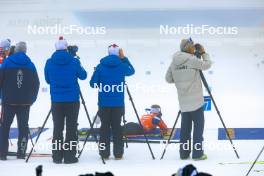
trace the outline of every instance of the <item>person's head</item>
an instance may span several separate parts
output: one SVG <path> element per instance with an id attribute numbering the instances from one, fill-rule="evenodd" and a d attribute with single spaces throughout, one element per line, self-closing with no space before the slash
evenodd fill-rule
<path id="1" fill-rule="evenodd" d="M 114 44 L 113 44 L 109 46 L 108 49 L 108 54 L 110 55 L 114 55 L 119 56 L 119 51 L 120 49 L 118 45 Z"/>
<path id="2" fill-rule="evenodd" d="M 196 53 L 195 52 L 195 48 L 194 43 L 191 38 L 187 39 L 182 39 L 180 45 L 180 49 L 182 52 L 186 52 L 192 54 Z"/>
<path id="3" fill-rule="evenodd" d="M 60 50 L 67 50 L 68 46 L 68 44 L 66 40 L 67 39 L 65 39 L 61 36 L 60 35 L 59 39 L 55 44 L 55 48 L 57 51 Z"/>
<path id="4" fill-rule="evenodd" d="M 5 39 L 4 41 L 3 39 L 0 43 L 0 49 L 1 53 L 0 53 L 4 59 L 6 57 L 10 54 L 9 53 L 11 45 L 11 40 L 9 39 Z"/>
<path id="5" fill-rule="evenodd" d="M 156 114 L 156 115 L 161 117 L 162 115 L 161 111 L 161 107 L 159 105 L 155 104 L 151 106 L 150 113 L 152 114 Z"/>
<path id="6" fill-rule="evenodd" d="M 17 43 L 14 50 L 15 53 L 21 52 L 26 53 L 27 51 L 27 47 L 26 43 L 27 42 L 21 41 Z"/>

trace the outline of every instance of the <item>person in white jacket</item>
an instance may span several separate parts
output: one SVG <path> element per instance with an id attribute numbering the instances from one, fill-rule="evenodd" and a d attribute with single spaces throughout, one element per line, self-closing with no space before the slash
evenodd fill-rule
<path id="1" fill-rule="evenodd" d="M 204 154 L 203 145 L 204 117 L 204 112 L 203 107 L 204 103 L 202 82 L 200 75 L 200 70 L 206 70 L 210 68 L 212 64 L 208 54 L 207 54 L 202 46 L 199 52 L 203 59 L 200 59 L 194 55 L 195 51 L 194 43 L 191 38 L 187 39 L 184 39 L 181 41 L 180 48 L 181 51 L 177 52 L 173 55 L 172 61 L 167 71 L 166 76 L 166 81 L 169 83 L 174 83 L 176 86 L 178 95 L 178 99 L 181 112 L 182 119 L 181 124 L 180 147 L 180 159 L 188 159 L 190 156 L 191 150 L 193 150 L 192 155 L 193 160 L 202 160 L 207 159 L 207 155 Z M 193 144 L 191 147 L 191 142 L 192 122 L 193 124 Z"/>

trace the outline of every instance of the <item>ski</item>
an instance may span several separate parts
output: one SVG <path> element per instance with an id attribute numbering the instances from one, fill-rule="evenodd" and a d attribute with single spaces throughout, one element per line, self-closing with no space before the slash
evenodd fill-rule
<path id="1" fill-rule="evenodd" d="M 254 172 L 263 172 L 264 174 L 264 170 L 254 170 Z"/>
<path id="2" fill-rule="evenodd" d="M 228 162 L 230 163 L 226 162 L 228 163 L 220 163 L 218 164 L 223 165 L 236 164 L 253 164 L 253 162 Z M 255 163 L 257 164 L 264 164 L 264 161 L 259 161 L 257 162 Z"/>
<path id="3" fill-rule="evenodd" d="M 30 156 L 35 157 L 51 157 L 52 155 L 52 154 L 38 153 L 32 153 L 32 155 Z M 17 156 L 17 152 L 8 152 L 8 156 Z M 28 153 L 25 155 L 28 156 Z"/>
<path id="4" fill-rule="evenodd" d="M 156 144 L 166 144 L 167 141 L 165 140 L 149 140 L 149 143 Z M 134 139 L 136 140 L 130 139 L 126 141 L 129 143 L 147 143 L 143 140 L 138 140 Z M 179 141 L 171 141 L 168 143 L 172 144 L 175 143 L 173 144 L 180 143 Z"/>

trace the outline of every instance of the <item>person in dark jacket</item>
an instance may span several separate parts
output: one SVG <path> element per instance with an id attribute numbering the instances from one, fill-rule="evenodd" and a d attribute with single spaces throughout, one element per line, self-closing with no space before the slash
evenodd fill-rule
<path id="1" fill-rule="evenodd" d="M 59 164 L 64 158 L 64 163 L 69 164 L 78 162 L 78 159 L 76 158 L 77 140 L 77 124 L 80 104 L 79 101 L 80 87 L 79 89 L 78 79 L 85 80 L 87 76 L 87 73 L 81 65 L 79 60 L 70 55 L 67 51 L 67 47 L 68 45 L 66 40 L 60 38 L 60 40 L 56 42 L 55 46 L 56 50 L 52 55 L 50 59 L 47 60 L 45 68 L 45 77 L 46 81 L 50 86 L 50 90 L 52 106 L 52 113 L 54 125 L 53 138 L 53 151 L 53 162 Z M 66 136 L 64 141 L 63 139 L 63 132 L 65 120 L 66 120 Z"/>
<path id="2" fill-rule="evenodd" d="M 5 59 L 1 67 L 0 72 L 0 86 L 2 93 L 2 102 L 1 125 L 2 134 L 0 150 L 1 156 L 1 160 L 5 160 L 8 153 L 8 142 L 10 127 L 13 121 L 15 114 L 17 117 L 18 129 L 19 131 L 17 157 L 19 159 L 24 159 L 27 146 L 29 130 L 28 123 L 29 117 L 30 107 L 36 100 L 38 94 L 39 86 L 39 80 L 38 75 L 36 69 L 34 65 L 26 54 L 27 48 L 25 42 L 20 42 L 16 44 L 15 53 L 11 56 Z"/>
<path id="3" fill-rule="evenodd" d="M 101 59 L 100 64 L 96 68 L 94 72 L 90 81 L 90 86 L 93 88 L 99 88 L 98 103 L 99 108 L 98 115 L 101 120 L 100 135 L 100 146 L 104 145 L 106 147 L 101 147 L 100 154 L 103 158 L 108 159 L 110 155 L 110 139 L 111 131 L 112 129 L 114 147 L 113 151 L 115 159 L 122 159 L 124 150 L 123 151 L 122 130 L 121 123 L 121 119 L 124 114 L 124 91 L 125 77 L 133 75 L 136 72 L 126 56 L 124 56 L 123 52 L 124 51 L 114 44 L 108 47 L 109 55 Z"/>

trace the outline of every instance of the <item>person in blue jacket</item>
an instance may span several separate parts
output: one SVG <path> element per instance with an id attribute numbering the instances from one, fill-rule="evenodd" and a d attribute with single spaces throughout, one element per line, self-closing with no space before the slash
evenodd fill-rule
<path id="1" fill-rule="evenodd" d="M 17 154 L 17 159 L 24 159 L 27 147 L 28 138 L 29 130 L 28 124 L 30 109 L 31 105 L 35 102 L 38 94 L 39 86 L 39 80 L 37 72 L 35 67 L 30 58 L 26 55 L 27 47 L 25 42 L 18 42 L 15 47 L 15 53 L 11 56 L 5 59 L 0 69 L 0 88 L 2 92 L 2 102 L 1 125 L 1 129 L 2 135 L 0 144 L 0 148 L 1 160 L 6 160 L 8 152 L 8 142 L 10 127 L 16 114 L 19 134 L 17 145 L 18 145 Z"/>
<path id="2" fill-rule="evenodd" d="M 100 64 L 96 67 L 94 72 L 90 81 L 90 86 L 93 88 L 98 88 L 99 93 L 98 96 L 98 104 L 99 108 L 98 115 L 101 120 L 100 135 L 100 149 L 99 153 L 104 159 L 108 159 L 110 155 L 110 136 L 112 130 L 113 140 L 113 151 L 115 159 L 122 159 L 124 151 L 124 145 L 122 139 L 122 134 L 121 119 L 124 114 L 125 108 L 124 97 L 124 93 L 125 77 L 133 75 L 136 72 L 126 56 L 124 56 L 123 50 L 115 44 L 108 46 L 108 51 L 109 55 L 101 59 Z"/>
<path id="3" fill-rule="evenodd" d="M 79 101 L 80 93 L 80 88 L 78 83 L 78 79 L 83 80 L 87 79 L 87 73 L 81 65 L 80 60 L 73 57 L 67 50 L 68 45 L 66 39 L 60 38 L 55 45 L 56 51 L 52 54 L 51 58 L 47 60 L 45 68 L 45 77 L 46 81 L 50 86 L 50 90 L 52 106 L 52 113 L 54 125 L 53 138 L 52 142 L 53 146 L 52 154 L 53 162 L 57 164 L 62 163 L 63 159 L 65 164 L 69 164 L 78 162 L 78 159 L 76 158 L 77 140 L 77 126 L 78 116 L 80 105 Z M 66 120 L 66 136 L 64 141 L 63 132 L 65 120 Z"/>

